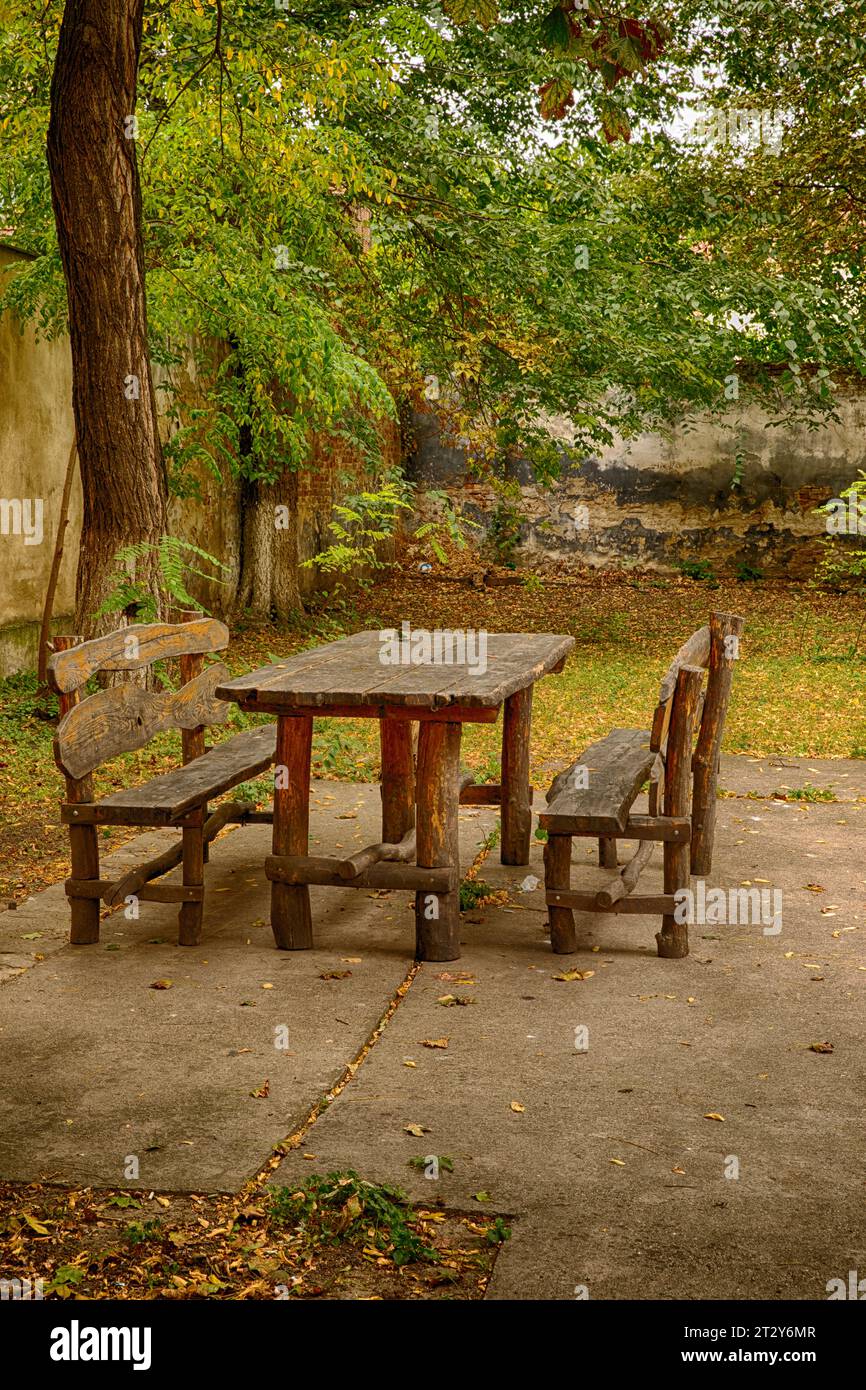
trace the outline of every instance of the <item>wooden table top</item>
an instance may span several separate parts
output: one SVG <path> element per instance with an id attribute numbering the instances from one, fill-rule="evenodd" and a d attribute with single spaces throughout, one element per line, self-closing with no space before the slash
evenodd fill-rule
<path id="1" fill-rule="evenodd" d="M 496 707 L 512 694 L 531 685 L 559 665 L 575 643 L 573 638 L 557 634 L 470 632 L 464 662 L 425 661 L 415 665 L 411 660 L 413 649 L 423 655 L 423 629 L 411 629 L 407 640 L 398 628 L 394 642 L 386 644 L 387 633 L 379 630 L 366 631 L 293 656 L 217 686 L 217 697 L 273 710 L 330 706 L 394 706 L 438 709 L 452 704 L 467 707 Z M 449 649 L 446 632 L 441 650 L 453 656 L 460 654 L 458 645 Z M 485 662 L 477 660 L 480 650 L 478 638 L 486 638 Z M 383 654 L 406 659 L 395 665 L 382 660 Z"/>

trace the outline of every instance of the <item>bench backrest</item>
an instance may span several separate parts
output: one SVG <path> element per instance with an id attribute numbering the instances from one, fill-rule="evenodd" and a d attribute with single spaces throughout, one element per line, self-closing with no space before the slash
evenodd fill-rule
<path id="1" fill-rule="evenodd" d="M 185 623 L 132 625 L 86 642 L 74 637 L 57 637 L 48 664 L 48 682 L 59 695 L 61 715 L 54 742 L 55 761 L 81 800 L 89 774 L 111 757 L 143 747 L 156 733 L 172 728 L 181 728 L 184 764 L 204 752 L 204 727 L 225 722 L 231 705 L 215 696 L 216 687 L 230 676 L 227 667 L 220 662 L 203 669 L 204 653 L 226 649 L 230 637 L 226 625 L 212 618 L 199 618 Z M 102 690 L 80 700 L 80 689 L 97 671 L 137 672 L 162 659 L 179 658 L 183 685 L 176 691 L 148 691 L 128 681 Z"/>
<path id="2" fill-rule="evenodd" d="M 651 749 L 665 753 L 678 676 L 682 667 L 700 667 L 708 672 L 700 716 L 697 739 L 692 759 L 692 873 L 708 873 L 711 864 L 719 758 L 731 688 L 734 665 L 739 655 L 739 641 L 744 625 L 743 617 L 714 611 L 708 625 L 695 632 L 678 651 L 661 684 L 652 726 Z"/>

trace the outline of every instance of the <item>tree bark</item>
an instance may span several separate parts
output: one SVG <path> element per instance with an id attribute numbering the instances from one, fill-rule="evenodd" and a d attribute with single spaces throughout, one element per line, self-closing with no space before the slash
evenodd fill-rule
<path id="1" fill-rule="evenodd" d="M 241 491 L 242 521 L 242 554 L 234 616 L 247 615 L 261 621 L 291 621 L 302 609 L 298 577 L 298 532 L 297 528 L 298 476 L 287 470 L 276 483 L 244 479 Z"/>
<path id="2" fill-rule="evenodd" d="M 120 547 L 135 542 L 155 543 L 166 530 L 166 481 L 148 346 L 140 187 L 131 121 L 134 113 L 144 0 L 66 0 L 52 80 L 47 150 L 57 234 L 67 288 L 73 373 L 73 403 L 84 503 L 76 598 L 76 630 L 88 636 L 98 629 L 93 614 L 110 590 L 114 556 Z M 155 592 L 156 564 L 151 556 L 135 564 L 134 582 Z"/>

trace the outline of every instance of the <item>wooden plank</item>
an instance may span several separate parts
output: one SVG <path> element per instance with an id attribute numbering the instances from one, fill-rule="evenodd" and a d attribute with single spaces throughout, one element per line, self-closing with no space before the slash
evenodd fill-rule
<path id="1" fill-rule="evenodd" d="M 678 817 L 688 815 L 691 789 L 692 744 L 700 694 L 704 677 L 703 668 L 682 665 L 677 676 L 665 762 L 665 791 L 664 810 L 667 815 Z M 664 894 L 673 895 L 690 884 L 690 847 L 686 844 L 666 842 L 664 846 Z M 688 924 L 675 921 L 672 909 L 664 913 L 661 931 L 655 935 L 659 957 L 675 959 L 688 955 Z"/>
<path id="2" fill-rule="evenodd" d="M 269 767 L 274 762 L 276 742 L 276 725 L 270 724 L 238 734 L 213 748 L 202 757 L 187 765 L 157 776 L 139 787 L 126 789 L 112 794 L 97 804 L 94 822 L 104 824 L 141 824 L 156 825 L 171 824 L 194 807 L 225 792 Z M 63 820 L 78 820 L 62 811 Z"/>
<path id="3" fill-rule="evenodd" d="M 310 773 L 312 718 L 288 718 L 281 716 L 278 721 L 272 846 L 273 856 L 306 856 L 308 850 Z M 309 949 L 314 945 L 308 886 L 291 886 L 278 879 L 273 879 L 271 889 L 271 925 L 278 949 Z"/>
<path id="4" fill-rule="evenodd" d="M 80 778 L 118 754 L 141 748 L 157 733 L 174 728 L 194 730 L 197 726 L 225 723 L 231 707 L 213 694 L 227 669 L 222 663 L 217 663 L 176 692 L 150 692 L 128 683 L 99 691 L 83 701 L 63 718 L 58 726 L 54 744 L 55 762 L 69 777 Z"/>
<path id="5" fill-rule="evenodd" d="M 689 843 L 691 839 L 691 821 L 689 817 L 660 817 L 648 815 L 632 815 L 628 820 L 621 839 L 628 840 L 670 841 L 680 843 Z"/>
<path id="6" fill-rule="evenodd" d="M 531 726 L 533 688 L 531 685 L 512 694 L 505 700 L 501 762 L 502 791 L 501 806 L 501 862 L 505 865 L 528 865 L 532 822 L 532 807 L 529 785 Z"/>
<path id="7" fill-rule="evenodd" d="M 589 747 L 571 767 L 558 775 L 551 787 L 548 807 L 540 816 L 541 825 L 564 834 L 589 834 L 621 837 L 624 833 L 629 811 L 642 786 L 652 772 L 657 756 L 649 746 L 649 733 L 644 730 L 617 729 L 603 740 Z M 569 790 L 569 781 L 578 767 L 586 767 L 588 786 Z"/>
<path id="8" fill-rule="evenodd" d="M 440 708 L 456 704 L 472 707 L 498 705 L 509 695 L 532 683 L 561 662 L 573 645 L 573 638 L 552 634 L 487 634 L 487 671 L 473 673 L 468 664 L 429 663 L 393 666 L 382 663 L 382 632 L 372 631 L 355 635 L 355 645 L 330 644 L 302 660 L 297 657 L 225 683 L 218 692 L 226 699 L 255 699 L 260 706 L 274 708 L 291 706 L 308 710 L 326 705 L 345 707 L 387 705 L 415 709 Z"/>
<path id="9" fill-rule="evenodd" d="M 641 895 L 629 895 L 614 903 L 609 910 L 611 914 L 643 914 L 654 915 L 672 913 L 674 909 L 676 900 L 672 894 Z M 548 907 L 560 907 L 589 912 L 599 912 L 594 891 L 548 891 L 545 896 Z"/>
<path id="10" fill-rule="evenodd" d="M 496 723 L 499 715 L 499 707 L 465 706 L 445 706 L 435 709 L 428 709 L 415 706 L 384 705 L 285 705 L 281 697 L 265 691 L 258 700 L 239 700 L 240 708 L 251 713 L 267 715 L 284 714 L 294 717 L 373 719 L 424 722 Z"/>
<path id="11" fill-rule="evenodd" d="M 502 805 L 502 787 L 500 783 L 471 783 L 460 792 L 460 805 Z M 535 793 L 535 787 L 528 786 L 528 796 L 531 803 Z"/>
<path id="12" fill-rule="evenodd" d="M 683 665 L 706 668 L 709 662 L 711 639 L 709 626 L 704 626 L 689 637 L 676 654 L 661 684 L 659 695 L 659 704 L 664 704 L 673 696 L 679 671 Z"/>
<path id="13" fill-rule="evenodd" d="M 458 807 L 460 774 L 459 767 L 461 728 L 459 723 L 431 723 L 421 725 L 418 744 L 416 829 L 417 839 L 417 863 L 419 868 L 449 868 L 459 873 Z M 446 961 L 458 959 L 460 955 L 459 890 L 455 889 L 444 893 L 421 889 L 416 894 L 416 957 L 423 961 Z"/>
<path id="14" fill-rule="evenodd" d="M 177 884 L 149 884 L 143 886 L 136 895 L 142 901 L 153 901 L 167 903 L 180 903 L 201 902 L 205 890 L 200 887 L 187 887 Z M 88 898 L 97 902 L 101 897 L 107 901 L 116 886 L 115 880 L 78 880 L 70 877 L 65 885 L 67 895 L 71 898 Z"/>
<path id="15" fill-rule="evenodd" d="M 347 889 L 362 888 L 401 889 L 426 893 L 448 895 L 459 887 L 458 870 L 451 868 L 427 868 L 409 864 L 383 862 L 372 866 L 348 882 L 338 871 L 342 861 L 322 856 L 268 856 L 265 861 L 265 874 L 270 881 L 288 885 L 312 885 Z"/>
<path id="16" fill-rule="evenodd" d="M 255 696 L 258 691 L 278 687 L 286 693 L 291 690 L 293 679 L 307 677 L 308 673 L 318 673 L 317 680 L 327 680 L 327 670 L 329 666 L 339 663 L 367 648 L 372 648 L 376 634 L 368 630 L 330 643 L 323 647 L 308 649 L 225 682 L 218 692 L 223 699 L 236 700 Z"/>
<path id="17" fill-rule="evenodd" d="M 717 805 L 717 787 L 719 762 L 725 723 L 732 685 L 734 665 L 739 651 L 739 641 L 744 625 L 744 619 L 737 615 L 715 612 L 711 616 L 711 647 L 707 688 L 692 765 L 693 771 L 693 785 L 691 873 L 704 876 L 711 872 Z"/>
<path id="18" fill-rule="evenodd" d="M 565 659 L 574 646 L 573 637 L 557 634 L 504 634 L 490 633 L 488 637 L 488 671 L 483 674 L 470 675 L 461 683 L 457 702 L 468 706 L 498 704 L 517 692 L 533 685 L 546 675 L 562 669 Z M 504 645 L 500 650 L 500 638 L 513 639 L 513 645 Z"/>
<path id="19" fill-rule="evenodd" d="M 158 660 L 173 658 L 188 653 L 203 653 L 225 649 L 229 642 L 228 627 L 214 618 L 199 618 L 186 623 L 172 625 L 159 623 L 133 625 L 63 650 L 58 648 L 58 640 L 54 641 L 55 652 L 48 662 L 48 682 L 57 693 L 78 690 L 97 670 L 128 671 L 140 669 Z"/>

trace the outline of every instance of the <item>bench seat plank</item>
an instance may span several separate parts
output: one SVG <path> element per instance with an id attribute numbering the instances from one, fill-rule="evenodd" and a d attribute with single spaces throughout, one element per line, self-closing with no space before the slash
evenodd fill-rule
<path id="1" fill-rule="evenodd" d="M 540 816 L 540 824 L 551 832 L 564 834 L 622 835 L 627 825 L 630 809 L 641 787 L 653 770 L 657 755 L 650 747 L 650 731 L 634 729 L 615 729 L 604 739 L 588 747 L 569 768 L 556 777 L 548 794 L 548 807 Z M 577 768 L 587 768 L 587 787 L 573 787 L 574 774 Z"/>
<path id="2" fill-rule="evenodd" d="M 182 767 L 156 777 L 138 787 L 121 790 L 98 802 L 101 812 L 117 813 L 117 823 L 122 823 L 122 813 L 129 812 L 137 817 L 135 823 L 144 823 L 140 817 L 153 816 L 149 824 L 169 824 L 190 810 L 219 795 L 269 767 L 274 761 L 276 746 L 276 725 L 272 723 L 238 734 Z"/>

